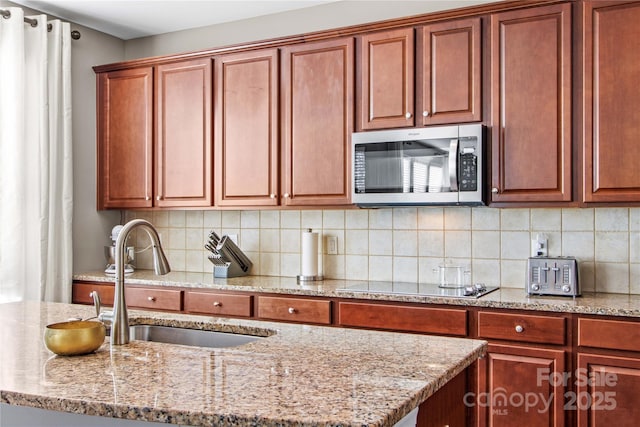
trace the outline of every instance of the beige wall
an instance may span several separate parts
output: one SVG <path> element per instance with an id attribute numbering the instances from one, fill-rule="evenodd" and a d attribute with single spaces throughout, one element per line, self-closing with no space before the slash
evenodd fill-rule
<path id="1" fill-rule="evenodd" d="M 127 41 L 125 45 L 125 55 L 127 59 L 133 59 L 199 50 L 248 42 L 301 34 L 310 32 L 427 13 L 441 10 L 472 6 L 477 4 L 497 2 L 494 0 L 399 1 L 343 0 L 318 6 L 224 24 L 136 39 Z"/>
<path id="2" fill-rule="evenodd" d="M 96 152 L 95 75 L 91 67 L 96 65 L 124 60 L 124 41 L 85 27 L 72 24 L 71 28 L 81 31 L 81 39 L 72 41 L 72 102 L 74 178 L 73 240 L 74 272 L 97 268 L 104 262 L 103 245 L 110 243 L 108 237 L 112 226 L 120 221 L 120 212 L 96 212 Z M 0 0 L 0 7 L 21 7 L 16 4 L 4 0 Z M 39 13 L 24 7 L 26 13 L 37 14 Z"/>

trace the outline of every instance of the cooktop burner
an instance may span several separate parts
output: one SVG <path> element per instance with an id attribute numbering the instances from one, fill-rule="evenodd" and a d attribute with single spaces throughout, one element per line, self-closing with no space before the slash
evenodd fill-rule
<path id="1" fill-rule="evenodd" d="M 337 292 L 344 292 L 388 294 L 409 295 L 442 297 L 457 298 L 479 298 L 500 288 L 493 286 L 486 286 L 480 283 L 461 288 L 443 288 L 436 284 L 422 284 L 398 282 L 379 282 L 371 281 L 369 282 L 364 282 L 342 288 L 336 289 Z"/>

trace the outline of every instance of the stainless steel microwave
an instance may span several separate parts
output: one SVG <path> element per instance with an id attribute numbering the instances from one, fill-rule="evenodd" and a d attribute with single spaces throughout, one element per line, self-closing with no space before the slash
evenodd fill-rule
<path id="1" fill-rule="evenodd" d="M 484 149 L 485 128 L 480 124 L 461 125 L 360 132 L 352 133 L 352 202 L 361 206 L 462 205 L 483 205 Z"/>

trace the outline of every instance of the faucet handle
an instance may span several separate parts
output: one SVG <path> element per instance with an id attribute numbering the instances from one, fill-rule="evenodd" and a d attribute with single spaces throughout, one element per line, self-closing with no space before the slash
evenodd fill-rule
<path id="1" fill-rule="evenodd" d="M 101 308 L 102 308 L 100 297 L 98 291 L 93 291 L 89 294 L 93 299 L 94 304 L 96 311 L 96 318 L 103 323 L 107 324 L 112 323 L 113 319 L 113 311 L 106 311 L 102 312 Z"/>
<path id="2" fill-rule="evenodd" d="M 98 320 L 106 325 L 111 325 L 113 322 L 114 316 L 114 312 L 112 311 L 103 311 L 105 312 L 101 312 L 98 316 Z"/>
<path id="3" fill-rule="evenodd" d="M 93 291 L 88 295 L 93 298 L 93 301 L 96 312 L 96 316 L 99 317 L 101 313 L 101 302 L 99 294 L 97 291 Z"/>

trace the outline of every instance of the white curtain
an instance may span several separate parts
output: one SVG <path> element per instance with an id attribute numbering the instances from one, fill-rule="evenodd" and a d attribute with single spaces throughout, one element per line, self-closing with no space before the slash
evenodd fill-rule
<path id="1" fill-rule="evenodd" d="M 69 24 L 58 21 L 47 21 L 46 15 L 28 16 L 37 20 L 37 27 L 25 23 L 22 8 L 2 8 L 11 12 L 11 18 L 0 18 L 0 302 L 27 300 L 70 302 L 72 271 L 72 161 L 71 126 L 71 41 Z"/>

